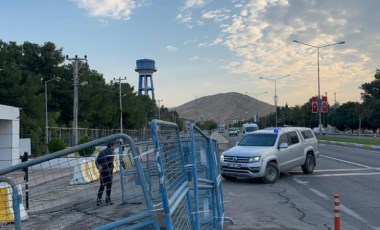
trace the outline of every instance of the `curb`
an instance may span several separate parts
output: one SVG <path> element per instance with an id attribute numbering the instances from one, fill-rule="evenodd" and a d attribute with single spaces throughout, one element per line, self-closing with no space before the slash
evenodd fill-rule
<path id="1" fill-rule="evenodd" d="M 359 144 L 355 143 L 341 142 L 336 141 L 318 140 L 320 143 L 331 144 L 344 146 L 356 148 L 360 148 L 367 149 L 376 150 L 380 151 L 380 146 L 374 145 Z"/>

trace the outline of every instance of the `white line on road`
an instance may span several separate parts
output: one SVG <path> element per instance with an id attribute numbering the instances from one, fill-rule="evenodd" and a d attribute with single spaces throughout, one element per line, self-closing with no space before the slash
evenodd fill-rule
<path id="1" fill-rule="evenodd" d="M 364 223 L 368 224 L 368 221 L 352 210 L 341 204 L 340 203 L 340 207 L 341 211 L 354 218 Z M 305 184 L 306 187 L 312 192 L 318 196 L 328 201 L 331 200 L 328 196 L 316 189 L 312 188 L 310 188 Z M 297 181 L 297 179 L 293 177 L 294 180 Z M 372 227 L 371 229 L 373 229 Z"/>
<path id="2" fill-rule="evenodd" d="M 363 167 L 368 168 L 374 169 L 372 168 L 374 167 L 363 165 L 364 164 L 359 164 L 357 163 L 344 160 L 336 158 L 330 157 L 323 155 L 319 155 L 322 157 L 338 161 L 354 165 Z"/>
<path id="3" fill-rule="evenodd" d="M 328 196 L 327 196 L 321 192 L 315 189 L 311 188 L 308 189 L 312 191 L 312 192 L 326 200 L 329 200 Z"/>
<path id="4" fill-rule="evenodd" d="M 346 173 L 330 174 L 313 175 L 294 175 L 294 177 L 302 178 L 303 177 L 324 177 L 341 176 L 362 176 L 379 175 L 380 173 L 380 172 L 375 172 L 371 173 Z"/>

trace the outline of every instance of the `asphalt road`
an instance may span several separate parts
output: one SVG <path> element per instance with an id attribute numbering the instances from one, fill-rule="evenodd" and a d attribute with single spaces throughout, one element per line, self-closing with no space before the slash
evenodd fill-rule
<path id="1" fill-rule="evenodd" d="M 380 229 L 380 198 L 379 194 L 380 186 L 380 152 L 376 151 L 324 144 L 320 144 L 321 155 L 317 162 L 317 167 L 312 175 L 304 175 L 299 167 L 281 174 L 279 181 L 271 185 L 264 184 L 260 179 L 240 179 L 236 181 L 223 181 L 223 187 L 225 207 L 225 215 L 234 221 L 225 220 L 226 229 L 334 229 L 334 211 L 333 200 L 336 193 L 341 195 L 341 229 Z M 225 137 L 229 140 L 229 144 L 222 144 L 227 148 L 235 144 L 241 137 Z"/>

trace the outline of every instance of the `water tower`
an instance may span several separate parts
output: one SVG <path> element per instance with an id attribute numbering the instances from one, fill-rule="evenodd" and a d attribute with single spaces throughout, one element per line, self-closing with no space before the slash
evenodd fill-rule
<path id="1" fill-rule="evenodd" d="M 155 102 L 154 90 L 153 81 L 152 77 L 153 73 L 157 71 L 155 67 L 155 62 L 154 60 L 146 59 L 141 59 L 136 61 L 136 67 L 135 71 L 139 73 L 139 80 L 138 95 L 149 95 L 149 90 L 151 93 L 151 97 Z"/>

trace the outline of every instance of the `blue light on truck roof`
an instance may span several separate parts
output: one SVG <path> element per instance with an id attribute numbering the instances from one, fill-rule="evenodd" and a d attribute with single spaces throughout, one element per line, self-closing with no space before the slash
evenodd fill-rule
<path id="1" fill-rule="evenodd" d="M 276 128 L 272 130 L 274 131 L 273 132 L 276 134 L 278 134 L 279 130 L 280 129 Z"/>

